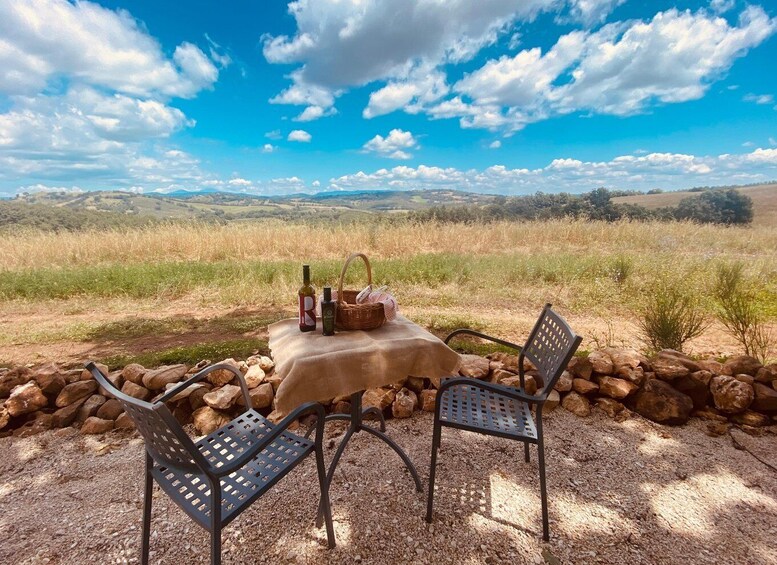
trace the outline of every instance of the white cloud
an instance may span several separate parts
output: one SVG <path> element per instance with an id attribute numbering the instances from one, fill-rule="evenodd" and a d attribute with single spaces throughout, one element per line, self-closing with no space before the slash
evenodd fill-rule
<path id="1" fill-rule="evenodd" d="M 263 145 L 262 149 L 262 153 L 271 153 L 273 152 L 278 148 L 268 143 Z"/>
<path id="2" fill-rule="evenodd" d="M 363 110 L 363 117 L 370 118 L 386 114 L 402 108 L 409 112 L 414 113 L 421 110 L 423 106 L 438 100 L 448 94 L 449 90 L 444 72 L 420 67 L 413 70 L 405 80 L 395 80 L 390 82 L 382 88 L 371 93 L 367 107 Z"/>
<path id="3" fill-rule="evenodd" d="M 720 14 L 724 13 L 732 9 L 735 4 L 735 0 L 712 0 L 710 3 L 710 7 L 715 13 Z"/>
<path id="4" fill-rule="evenodd" d="M 624 3 L 626 0 L 570 0 L 569 14 L 571 19 L 578 21 L 588 26 L 603 22 L 610 13 L 618 6 Z"/>
<path id="5" fill-rule="evenodd" d="M 337 112 L 335 108 L 326 109 L 320 106 L 307 106 L 301 114 L 293 119 L 293 121 L 304 122 L 313 121 L 322 117 L 334 115 Z"/>
<path id="6" fill-rule="evenodd" d="M 385 157 L 405 160 L 413 157 L 407 150 L 418 148 L 418 143 L 411 132 L 400 130 L 402 129 L 393 129 L 385 138 L 381 135 L 377 135 L 364 144 L 363 149 L 367 152 L 373 152 Z"/>
<path id="7" fill-rule="evenodd" d="M 494 149 L 500 149 L 502 144 L 500 140 L 496 140 L 489 144 L 489 148 Z"/>
<path id="8" fill-rule="evenodd" d="M 307 131 L 301 130 L 292 130 L 288 135 L 287 140 L 290 141 L 300 142 L 307 143 L 311 141 L 312 137 Z"/>
<path id="9" fill-rule="evenodd" d="M 750 6 L 741 13 L 738 26 L 732 26 L 724 19 L 715 17 L 703 10 L 697 12 L 670 10 L 656 14 L 651 21 L 609 24 L 594 32 L 573 31 L 561 37 L 551 49 L 544 54 L 539 48 L 525 49 L 516 54 L 489 61 L 454 85 L 452 90 L 471 99 L 471 103 L 460 96 L 425 109 L 432 118 L 460 116 L 462 127 L 477 127 L 515 131 L 530 123 L 556 115 L 579 111 L 619 115 L 628 115 L 643 111 L 649 104 L 682 102 L 702 97 L 712 83 L 731 67 L 735 59 L 744 55 L 748 49 L 758 45 L 777 30 L 777 19 L 769 18 L 761 7 Z"/>
<path id="10" fill-rule="evenodd" d="M 768 140 L 770 145 L 773 146 L 777 146 L 777 139 L 773 138 L 774 137 L 769 137 Z"/>
<path id="11" fill-rule="evenodd" d="M 280 130 L 274 130 L 267 132 L 264 134 L 266 138 L 273 140 L 278 140 L 282 138 L 282 134 Z"/>
<path id="12" fill-rule="evenodd" d="M 176 48 L 172 61 L 165 58 L 160 46 L 130 14 L 123 10 L 113 11 L 87 1 L 72 4 L 64 0 L 19 0 L 0 4 L 0 91 L 9 94 L 31 94 L 43 90 L 49 80 L 65 74 L 77 81 L 137 96 L 193 97 L 199 90 L 211 87 L 218 77 L 218 70 L 199 48 L 189 43 L 183 43 Z"/>
<path id="13" fill-rule="evenodd" d="M 750 93 L 744 96 L 743 99 L 744 101 L 753 102 L 759 105 L 766 105 L 774 103 L 774 96 L 771 94 L 758 95 Z"/>

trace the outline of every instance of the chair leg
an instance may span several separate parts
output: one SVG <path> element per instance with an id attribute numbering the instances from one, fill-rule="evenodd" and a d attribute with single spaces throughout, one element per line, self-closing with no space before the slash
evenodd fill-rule
<path id="1" fill-rule="evenodd" d="M 211 480 L 211 561 L 211 565 L 221 565 L 221 546 L 222 542 L 221 537 L 221 494 L 220 481 L 217 477 Z"/>
<path id="2" fill-rule="evenodd" d="M 323 451 L 321 441 L 317 441 L 315 450 L 318 475 L 319 479 L 321 495 L 320 506 L 323 513 L 326 525 L 328 548 L 331 549 L 335 547 L 336 541 L 333 526 L 329 496 L 329 483 L 327 477 L 327 473 L 324 461 Z"/>
<path id="3" fill-rule="evenodd" d="M 434 487 L 436 468 L 437 453 L 439 449 L 441 436 L 441 427 L 438 420 L 435 418 L 432 449 L 428 491 L 428 495 L 426 519 L 428 523 L 432 522 L 433 507 Z"/>
<path id="4" fill-rule="evenodd" d="M 142 532 L 141 565 L 147 565 L 149 561 L 150 531 L 150 526 L 152 505 L 153 483 L 153 477 L 151 473 L 151 469 L 153 464 L 151 457 L 146 453 L 145 487 L 144 494 L 144 506 Z"/>
<path id="5" fill-rule="evenodd" d="M 547 495 L 545 469 L 544 452 L 544 444 L 541 435 L 538 441 L 538 452 L 539 472 L 541 495 L 542 512 L 543 534 L 543 540 L 547 542 L 549 539 L 549 523 L 548 514 Z"/>
<path id="6" fill-rule="evenodd" d="M 530 462 L 530 457 L 529 444 L 528 442 L 524 442 L 524 444 L 525 462 Z"/>

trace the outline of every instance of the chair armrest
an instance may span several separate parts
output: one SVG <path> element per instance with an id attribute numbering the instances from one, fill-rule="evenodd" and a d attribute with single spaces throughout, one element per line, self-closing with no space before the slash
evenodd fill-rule
<path id="1" fill-rule="evenodd" d="M 515 388 L 488 382 L 482 381 L 468 377 L 454 377 L 444 380 L 438 390 L 438 394 L 442 394 L 447 389 L 460 385 L 468 385 L 498 393 L 504 396 L 529 403 L 533 404 L 542 405 L 546 401 L 546 397 L 533 396 Z M 439 401 L 436 406 L 440 406 Z"/>
<path id="2" fill-rule="evenodd" d="M 157 402 L 165 402 L 186 388 L 204 379 L 207 375 L 216 370 L 222 369 L 230 371 L 238 378 L 246 405 L 246 409 L 251 409 L 251 401 L 248 387 L 241 372 L 232 365 L 224 363 L 211 365 L 200 371 L 190 378 L 172 388 L 157 399 Z"/>
<path id="3" fill-rule="evenodd" d="M 322 440 L 325 420 L 325 412 L 323 407 L 320 403 L 314 402 L 310 402 L 300 406 L 293 411 L 274 427 L 273 431 L 259 442 L 255 444 L 240 456 L 229 463 L 229 464 L 218 467 L 209 466 L 208 470 L 208 474 L 219 477 L 229 474 L 242 467 L 257 456 L 256 455 L 273 443 L 293 422 L 302 416 L 311 412 L 317 414 L 317 430 L 315 442 L 319 444 Z"/>
<path id="4" fill-rule="evenodd" d="M 522 351 L 522 346 L 497 338 L 472 330 L 463 328 L 461 329 L 457 329 L 452 332 L 445 338 L 444 343 L 448 344 L 451 339 L 456 336 L 461 334 L 472 335 L 505 346 L 518 350 L 519 352 Z"/>

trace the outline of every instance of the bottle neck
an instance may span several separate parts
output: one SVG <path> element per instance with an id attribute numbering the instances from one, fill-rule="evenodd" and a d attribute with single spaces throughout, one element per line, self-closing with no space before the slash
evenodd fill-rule
<path id="1" fill-rule="evenodd" d="M 306 287 L 310 284 L 310 269 L 308 265 L 304 265 L 303 268 L 303 282 Z"/>

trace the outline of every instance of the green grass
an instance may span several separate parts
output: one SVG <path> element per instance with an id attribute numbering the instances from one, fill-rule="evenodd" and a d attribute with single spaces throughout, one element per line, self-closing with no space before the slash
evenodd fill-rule
<path id="1" fill-rule="evenodd" d="M 193 365 L 202 360 L 206 359 L 216 362 L 226 358 L 244 359 L 254 353 L 263 354 L 269 354 L 268 345 L 266 341 L 253 338 L 232 340 L 214 343 L 210 342 L 178 347 L 132 355 L 116 355 L 100 359 L 104 363 L 112 370 L 120 368 L 132 363 L 138 363 L 146 367 L 153 367 L 181 363 L 189 365 Z"/>

